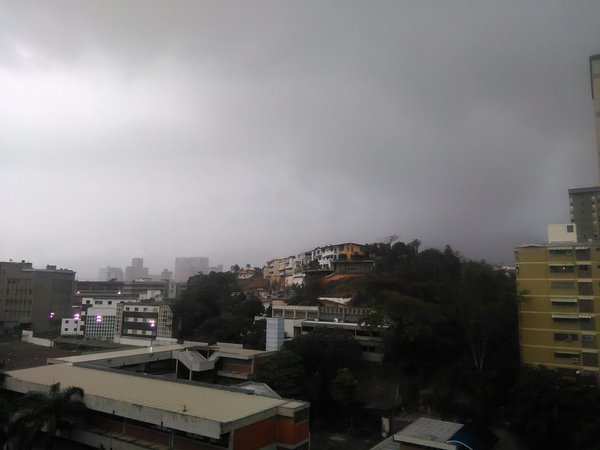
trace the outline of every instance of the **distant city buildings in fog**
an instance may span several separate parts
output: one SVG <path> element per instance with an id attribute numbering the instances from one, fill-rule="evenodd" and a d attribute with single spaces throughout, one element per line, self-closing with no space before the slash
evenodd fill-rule
<path id="1" fill-rule="evenodd" d="M 99 269 L 99 281 L 108 281 L 113 279 L 117 281 L 124 281 L 124 273 L 122 268 L 107 266 L 108 267 Z"/>
<path id="2" fill-rule="evenodd" d="M 138 279 L 145 279 L 149 278 L 149 272 L 148 268 L 143 267 L 143 258 L 133 258 L 131 266 L 126 267 L 125 274 L 125 281 L 132 281 Z"/>
<path id="3" fill-rule="evenodd" d="M 163 281 L 171 281 L 173 277 L 173 272 L 165 268 L 161 273 L 160 276 L 160 280 Z"/>
<path id="4" fill-rule="evenodd" d="M 165 268 L 159 273 L 150 273 L 150 269 L 144 266 L 144 259 L 140 257 L 132 258 L 131 266 L 126 267 L 125 272 L 118 267 L 107 266 L 99 269 L 97 281 L 107 281 L 111 280 L 131 282 L 136 280 L 167 281 L 175 281 L 185 283 L 191 277 L 200 273 L 205 274 L 212 272 L 223 272 L 223 265 L 209 266 L 209 257 L 179 257 L 175 259 L 175 271 Z"/>
<path id="5" fill-rule="evenodd" d="M 175 266 L 174 281 L 179 282 L 186 282 L 191 277 L 199 274 L 200 273 L 205 274 L 209 273 L 209 257 L 177 257 L 175 260 Z"/>
<path id="6" fill-rule="evenodd" d="M 213 272 L 223 272 L 223 264 L 215 266 L 210 266 L 208 269 L 208 273 Z"/>

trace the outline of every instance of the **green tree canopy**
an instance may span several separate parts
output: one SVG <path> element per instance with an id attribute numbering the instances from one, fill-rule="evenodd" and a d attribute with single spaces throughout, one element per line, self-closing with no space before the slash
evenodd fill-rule
<path id="1" fill-rule="evenodd" d="M 267 384 L 280 395 L 287 398 L 294 398 L 300 393 L 303 382 L 303 373 L 302 358 L 293 352 L 286 350 L 281 350 L 271 357 L 264 363 L 259 366 L 253 378 L 253 379 Z"/>

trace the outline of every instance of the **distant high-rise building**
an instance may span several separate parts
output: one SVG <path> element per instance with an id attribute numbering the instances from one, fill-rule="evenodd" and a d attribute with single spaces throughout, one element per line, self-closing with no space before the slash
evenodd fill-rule
<path id="1" fill-rule="evenodd" d="M 173 277 L 173 272 L 165 268 L 161 273 L 160 276 L 160 280 L 163 281 L 171 281 Z"/>
<path id="2" fill-rule="evenodd" d="M 569 190 L 570 210 L 571 222 L 576 224 L 578 241 L 583 242 L 596 241 L 600 240 L 600 185 L 578 188 Z M 597 148 L 598 179 L 600 180 L 600 53 L 589 57 L 591 85 L 591 93 L 594 106 Z"/>
<path id="3" fill-rule="evenodd" d="M 209 258 L 205 257 L 177 257 L 175 261 L 175 271 L 174 276 L 176 282 L 186 282 L 191 277 L 199 274 L 200 273 L 206 274 L 209 270 Z"/>
<path id="4" fill-rule="evenodd" d="M 125 274 L 125 281 L 132 281 L 138 279 L 145 279 L 149 277 L 149 272 L 148 268 L 143 267 L 143 258 L 133 258 L 131 266 L 126 267 Z"/>
<path id="5" fill-rule="evenodd" d="M 577 236 L 577 241 L 582 242 L 597 241 L 600 235 L 600 187 L 587 187 L 583 188 L 569 189 L 570 215 L 571 222 L 576 224 Z"/>
<path id="6" fill-rule="evenodd" d="M 600 53 L 589 57 L 592 95 L 594 106 L 595 117 L 596 133 L 598 157 L 599 173 L 600 175 Z"/>
<path id="7" fill-rule="evenodd" d="M 222 264 L 215 266 L 211 266 L 208 268 L 208 272 L 223 272 L 223 265 Z"/>
<path id="8" fill-rule="evenodd" d="M 22 262 L 0 262 L 0 323 L 15 322 L 31 329 L 34 333 L 59 330 L 62 318 L 70 316 L 75 283 L 75 271 L 58 268 L 52 265 L 47 265 L 45 269 L 36 269 L 32 267 L 32 263 Z"/>
<path id="9" fill-rule="evenodd" d="M 99 269 L 99 281 L 107 281 L 111 280 L 122 281 L 124 280 L 124 271 L 120 268 L 116 267 L 106 266 L 108 267 Z"/>

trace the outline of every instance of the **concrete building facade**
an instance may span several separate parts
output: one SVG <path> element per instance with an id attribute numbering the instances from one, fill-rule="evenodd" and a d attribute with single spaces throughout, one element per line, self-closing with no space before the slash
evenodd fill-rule
<path id="1" fill-rule="evenodd" d="M 517 289 L 521 296 L 518 308 L 520 349 L 522 361 L 527 364 L 547 366 L 567 375 L 585 375 L 597 378 L 599 370 L 597 314 L 600 310 L 600 244 L 591 243 L 554 242 L 543 245 L 525 245 L 516 249 L 517 271 Z"/>
<path id="2" fill-rule="evenodd" d="M 52 265 L 47 265 L 45 269 L 34 269 L 32 263 L 22 262 L 0 262 L 0 322 L 20 323 L 22 327 L 29 328 L 35 333 L 39 333 L 59 330 L 62 318 L 70 316 L 75 282 L 75 272 L 67 269 L 59 269 Z"/>
<path id="3" fill-rule="evenodd" d="M 600 173 L 600 54 L 590 56 L 589 60 L 590 68 L 591 91 L 594 107 L 595 121 L 599 169 L 599 175 Z"/>
<path id="4" fill-rule="evenodd" d="M 150 302 L 144 302 L 134 303 L 129 302 L 118 304 L 116 310 L 116 326 L 114 334 L 118 337 L 123 337 L 152 339 L 161 338 L 171 338 L 173 333 L 173 315 L 170 306 L 164 303 Z"/>
<path id="5" fill-rule="evenodd" d="M 141 279 L 145 279 L 149 278 L 149 268 L 144 267 L 143 258 L 138 257 L 132 259 L 132 263 L 131 266 L 126 267 L 125 274 L 125 281 L 131 281 Z"/>
<path id="6" fill-rule="evenodd" d="M 600 236 L 600 187 L 588 187 L 584 188 L 569 189 L 569 196 L 570 214 L 571 222 L 576 225 L 577 230 L 577 242 L 583 242 L 598 241 Z"/>

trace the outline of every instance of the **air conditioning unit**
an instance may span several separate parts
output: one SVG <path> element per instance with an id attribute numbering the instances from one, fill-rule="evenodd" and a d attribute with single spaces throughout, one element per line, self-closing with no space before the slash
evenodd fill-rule
<path id="1" fill-rule="evenodd" d="M 578 357 L 575 357 L 571 358 L 571 360 L 573 364 L 577 364 L 579 363 L 579 359 Z"/>

